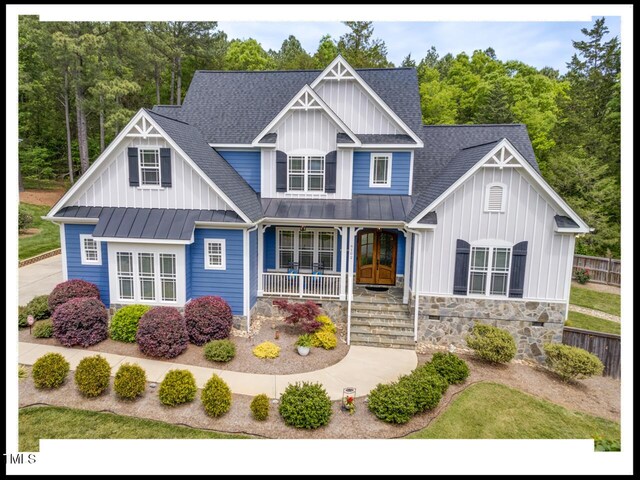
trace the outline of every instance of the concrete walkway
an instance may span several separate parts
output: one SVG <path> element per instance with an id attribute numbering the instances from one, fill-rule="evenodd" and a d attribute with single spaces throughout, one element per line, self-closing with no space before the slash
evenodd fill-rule
<path id="1" fill-rule="evenodd" d="M 615 315 L 604 312 L 597 310 L 592 309 L 571 304 L 569 306 L 569 310 L 599 318 L 606 320 L 612 321 L 620 324 L 620 317 Z"/>
<path id="2" fill-rule="evenodd" d="M 44 354 L 52 352 L 62 354 L 69 362 L 73 371 L 82 359 L 100 353 L 110 364 L 114 376 L 120 363 L 136 363 L 146 370 L 148 382 L 161 382 L 167 372 L 172 369 L 188 369 L 194 374 L 198 387 L 202 388 L 214 373 L 223 378 L 233 393 L 253 396 L 264 392 L 271 398 L 278 398 L 288 384 L 300 381 L 321 382 L 332 400 L 342 399 L 342 390 L 346 387 L 356 387 L 358 397 L 367 395 L 378 383 L 386 383 L 396 380 L 400 375 L 407 374 L 417 366 L 417 357 L 415 351 L 409 350 L 380 348 L 360 346 L 351 346 L 347 355 L 338 363 L 320 370 L 298 374 L 282 375 L 253 374 L 188 365 L 135 357 L 131 357 L 86 350 L 19 342 L 19 364 L 31 365 Z"/>
<path id="3" fill-rule="evenodd" d="M 19 305 L 25 305 L 33 298 L 38 295 L 49 294 L 58 283 L 62 282 L 62 259 L 61 255 L 56 255 L 18 269 L 19 285 Z"/>

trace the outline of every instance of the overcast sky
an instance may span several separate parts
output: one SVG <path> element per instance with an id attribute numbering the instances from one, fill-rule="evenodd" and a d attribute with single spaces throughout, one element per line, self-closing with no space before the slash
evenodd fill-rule
<path id="1" fill-rule="evenodd" d="M 388 49 L 388 58 L 397 66 L 409 52 L 416 61 L 422 58 L 433 44 L 441 56 L 447 53 L 457 54 L 464 51 L 470 54 L 475 50 L 493 47 L 500 60 L 518 60 L 539 68 L 550 66 L 564 73 L 568 62 L 574 52 L 571 41 L 582 39 L 581 28 L 590 28 L 593 22 L 506 22 L 374 22 L 374 36 L 383 39 Z M 306 50 L 312 54 L 316 51 L 320 38 L 328 33 L 336 40 L 349 29 L 341 22 L 237 22 L 221 21 L 218 27 L 226 32 L 229 38 L 253 38 L 259 41 L 265 49 L 279 50 L 282 43 L 289 35 L 295 35 Z M 620 34 L 620 17 L 607 17 L 606 24 L 611 32 L 608 38 Z"/>

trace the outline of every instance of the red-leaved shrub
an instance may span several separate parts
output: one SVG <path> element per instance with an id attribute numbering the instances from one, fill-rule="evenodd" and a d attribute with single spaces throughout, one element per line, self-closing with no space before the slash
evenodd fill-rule
<path id="1" fill-rule="evenodd" d="M 145 354 L 153 357 L 174 358 L 186 350 L 188 343 L 188 337 L 185 320 L 179 311 L 173 307 L 156 307 L 151 309 L 140 318 L 136 338 L 140 351 Z"/>
<path id="2" fill-rule="evenodd" d="M 53 336 L 62 344 L 66 346 L 77 346 L 87 347 L 105 340 L 108 336 L 108 313 L 102 302 L 97 298 L 82 297 L 80 298 L 73 298 L 56 308 L 52 317 L 53 327 Z"/>
<path id="3" fill-rule="evenodd" d="M 200 346 L 211 340 L 218 340 L 228 338 L 231 331 L 233 318 L 232 311 L 230 307 L 225 300 L 217 296 L 204 296 L 192 300 L 186 304 L 184 313 L 190 342 Z"/>
<path id="4" fill-rule="evenodd" d="M 274 300 L 273 304 L 288 315 L 284 319 L 285 323 L 293 325 L 300 324 L 301 329 L 309 334 L 319 330 L 323 324 L 314 319 L 321 314 L 320 308 L 313 301 L 307 301 L 303 303 L 296 302 L 292 302 L 282 299 L 280 300 Z"/>
<path id="5" fill-rule="evenodd" d="M 57 284 L 54 288 L 48 298 L 48 304 L 50 312 L 55 312 L 55 309 L 59 306 L 74 298 L 88 297 L 100 299 L 100 293 L 98 287 L 94 284 L 85 280 L 73 279 Z"/>

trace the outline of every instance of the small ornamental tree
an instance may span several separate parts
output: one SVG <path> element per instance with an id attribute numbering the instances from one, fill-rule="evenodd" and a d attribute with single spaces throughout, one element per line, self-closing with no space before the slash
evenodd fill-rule
<path id="1" fill-rule="evenodd" d="M 87 347 L 105 340 L 108 336 L 107 324 L 108 320 L 107 310 L 101 301 L 96 298 L 74 298 L 56 308 L 52 317 L 53 325 L 53 336 L 63 345 L 69 347 L 78 345 L 83 347 Z"/>
<path id="2" fill-rule="evenodd" d="M 65 303 L 70 299 L 84 297 L 88 297 L 100 299 L 100 293 L 98 288 L 94 283 L 79 279 L 72 279 L 56 285 L 48 298 L 49 311 L 54 312 L 57 307 Z"/>
<path id="3" fill-rule="evenodd" d="M 185 320 L 177 309 L 173 307 L 155 307 L 144 314 L 140 319 L 136 336 L 136 340 L 141 352 L 152 357 L 173 358 L 181 354 L 187 349 L 188 343 L 188 337 Z"/>
<path id="4" fill-rule="evenodd" d="M 228 338 L 231 331 L 233 320 L 232 310 L 226 301 L 220 297 L 216 296 L 205 296 L 191 300 L 186 304 L 184 314 L 190 342 L 200 346 L 212 340 L 218 340 Z"/>
<path id="5" fill-rule="evenodd" d="M 312 333 L 320 329 L 324 325 L 316 319 L 321 313 L 320 307 L 310 300 L 303 303 L 297 302 L 290 302 L 284 299 L 273 300 L 273 305 L 274 305 L 283 312 L 287 314 L 284 319 L 284 322 L 293 325 L 300 325 L 300 328 L 305 332 Z"/>

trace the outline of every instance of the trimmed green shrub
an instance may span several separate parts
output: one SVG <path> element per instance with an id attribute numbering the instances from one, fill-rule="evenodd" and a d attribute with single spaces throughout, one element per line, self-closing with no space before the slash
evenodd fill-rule
<path id="1" fill-rule="evenodd" d="M 443 390 L 446 391 L 447 385 L 447 381 L 441 376 L 435 372 L 430 372 L 426 370 L 420 370 L 409 375 L 405 375 L 399 379 L 398 383 L 400 387 L 405 387 L 410 393 L 417 413 L 435 408 L 438 404 L 443 394 Z"/>
<path id="2" fill-rule="evenodd" d="M 79 345 L 85 347 L 91 346 L 104 340 L 108 337 L 108 314 L 104 305 L 98 298 L 74 298 L 59 306 L 55 310 L 53 316 L 54 337 L 63 345 L 68 347 Z"/>
<path id="3" fill-rule="evenodd" d="M 217 362 L 228 362 L 234 358 L 236 353 L 236 348 L 234 343 L 230 340 L 214 340 L 206 343 L 203 349 L 205 358 L 210 361 Z"/>
<path id="4" fill-rule="evenodd" d="M 254 419 L 260 421 L 264 421 L 269 417 L 270 404 L 268 396 L 265 394 L 259 394 L 253 398 L 250 407 Z"/>
<path id="5" fill-rule="evenodd" d="M 96 397 L 102 394 L 109 387 L 111 368 L 107 360 L 99 355 L 88 357 L 81 360 L 76 369 L 74 377 L 77 388 L 83 394 L 88 397 Z"/>
<path id="6" fill-rule="evenodd" d="M 148 311 L 150 310 L 150 307 L 145 305 L 127 305 L 127 306 L 120 308 L 114 315 L 111 320 L 109 333 L 112 340 L 130 343 L 135 343 L 136 339 L 136 335 L 140 318 Z"/>
<path id="7" fill-rule="evenodd" d="M 22 380 L 28 377 L 28 370 L 22 365 L 18 365 L 18 379 L 21 380 Z"/>
<path id="8" fill-rule="evenodd" d="M 27 303 L 25 310 L 26 315 L 32 315 L 36 321 L 46 319 L 51 317 L 51 313 L 49 309 L 48 302 L 48 295 L 41 295 L 35 297 Z"/>
<path id="9" fill-rule="evenodd" d="M 188 335 L 185 320 L 176 307 L 154 307 L 145 313 L 140 319 L 136 336 L 136 341 L 141 352 L 152 357 L 173 358 L 184 352 L 188 346 Z"/>
<path id="10" fill-rule="evenodd" d="M 50 312 L 54 313 L 57 307 L 74 298 L 84 298 L 88 297 L 93 298 L 100 299 L 100 293 L 98 288 L 94 283 L 79 279 L 72 279 L 56 285 L 48 298 L 48 303 Z"/>
<path id="11" fill-rule="evenodd" d="M 34 380 L 34 384 L 37 388 L 44 389 L 58 388 L 63 384 L 70 370 L 70 365 L 62 355 L 57 353 L 49 353 L 37 359 L 32 368 L 31 374 Z"/>
<path id="12" fill-rule="evenodd" d="M 471 334 L 466 337 L 465 339 L 469 347 L 475 350 L 475 353 L 481 358 L 490 362 L 497 363 L 506 363 L 513 359 L 517 351 L 515 341 L 512 335 L 506 330 L 480 323 L 475 323 Z"/>
<path id="13" fill-rule="evenodd" d="M 137 364 L 125 363 L 121 365 L 116 373 L 114 381 L 114 389 L 116 394 L 122 398 L 131 400 L 143 394 L 146 388 L 147 380 L 145 370 Z"/>
<path id="14" fill-rule="evenodd" d="M 297 383 L 288 385 L 280 397 L 279 412 L 286 424 L 293 427 L 298 428 L 314 429 L 328 424 L 332 414 L 331 401 L 326 391 L 322 385 L 318 383 L 302 382 L 295 382 Z"/>
<path id="15" fill-rule="evenodd" d="M 422 375 L 439 377 L 440 380 L 435 381 L 435 385 L 439 386 L 441 395 L 445 394 L 449 386 L 448 381 L 441 375 L 431 363 L 425 363 L 412 371 L 411 375 L 414 376 L 422 376 Z"/>
<path id="16" fill-rule="evenodd" d="M 26 308 L 26 306 L 19 306 L 18 309 L 18 324 L 19 328 L 23 328 L 28 326 Z"/>
<path id="17" fill-rule="evenodd" d="M 36 338 L 51 338 L 53 335 L 53 322 L 50 318 L 37 323 L 33 326 L 32 335 Z"/>
<path id="18" fill-rule="evenodd" d="M 406 383 L 393 383 L 389 384 L 379 384 L 369 393 L 367 407 L 378 418 L 389 423 L 403 424 L 408 422 L 417 411 L 414 398 Z"/>
<path id="19" fill-rule="evenodd" d="M 161 402 L 165 405 L 173 406 L 193 401 L 196 395 L 197 389 L 195 379 L 192 373 L 188 370 L 170 370 L 161 383 L 159 390 L 159 397 Z"/>
<path id="20" fill-rule="evenodd" d="M 320 347 L 324 349 L 331 349 L 336 348 L 337 344 L 337 338 L 335 334 L 321 328 L 321 329 L 312 334 L 312 346 L 316 347 Z"/>
<path id="21" fill-rule="evenodd" d="M 546 356 L 546 364 L 565 381 L 576 379 L 580 379 L 587 378 L 594 375 L 601 375 L 605 366 L 598 357 L 581 348 L 571 346 L 562 344 L 554 344 L 548 343 L 544 345 L 544 349 Z"/>
<path id="22" fill-rule="evenodd" d="M 469 375 L 469 368 L 465 361 L 461 359 L 452 353 L 436 352 L 430 362 L 438 373 L 450 384 L 458 384 L 464 382 Z"/>
<path id="23" fill-rule="evenodd" d="M 210 377 L 201 393 L 201 401 L 207 415 L 214 417 L 218 417 L 228 412 L 231 406 L 232 398 L 232 394 L 230 389 L 223 379 L 214 373 L 211 378 Z"/>
<path id="24" fill-rule="evenodd" d="M 18 228 L 20 232 L 30 228 L 33 223 L 33 216 L 27 212 L 28 211 L 20 206 L 19 208 L 18 223 Z"/>
<path id="25" fill-rule="evenodd" d="M 190 342 L 200 346 L 211 340 L 218 340 L 228 338 L 232 328 L 233 320 L 233 316 L 231 308 L 225 300 L 218 296 L 203 296 L 190 301 L 185 305 L 184 315 Z"/>

